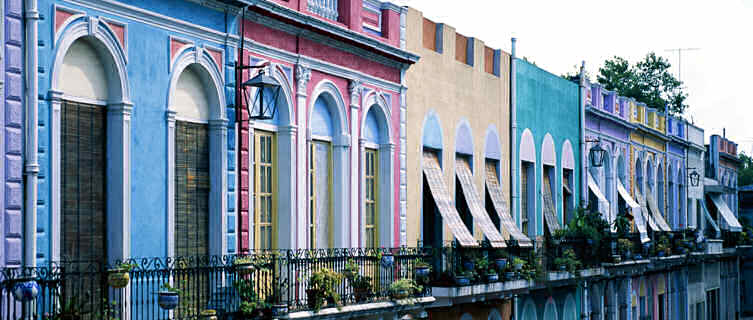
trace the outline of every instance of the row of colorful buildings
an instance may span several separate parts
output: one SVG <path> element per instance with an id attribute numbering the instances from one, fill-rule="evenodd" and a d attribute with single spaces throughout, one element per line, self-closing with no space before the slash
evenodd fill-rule
<path id="1" fill-rule="evenodd" d="M 0 265 L 10 268 L 43 266 L 62 261 L 115 261 L 137 257 L 234 256 L 266 250 L 348 248 L 484 248 L 517 255 L 556 255 L 554 240 L 583 209 L 597 212 L 611 225 L 625 217 L 644 256 L 589 268 L 577 274 L 547 269 L 543 277 L 467 285 L 431 283 L 431 294 L 410 313 L 399 308 L 336 311 L 327 317 L 427 317 L 439 319 L 737 319 L 752 311 L 753 281 L 741 277 L 747 247 L 734 241 L 744 230 L 737 218 L 737 143 L 716 134 L 705 140 L 703 128 L 591 83 L 583 74 L 572 82 L 518 58 L 514 38 L 511 53 L 489 47 L 476 38 L 457 33 L 453 27 L 427 19 L 415 9 L 374 0 L 9 0 L 3 2 L 0 58 L 3 77 L 0 151 L 3 155 L 0 227 Z M 258 90 L 245 90 L 247 82 L 261 72 L 277 84 L 271 99 L 256 101 Z M 700 249 L 657 256 L 654 247 L 666 237 L 685 240 Z M 448 269 L 444 253 L 432 271 Z M 274 106 L 269 114 L 258 116 L 263 104 Z"/>

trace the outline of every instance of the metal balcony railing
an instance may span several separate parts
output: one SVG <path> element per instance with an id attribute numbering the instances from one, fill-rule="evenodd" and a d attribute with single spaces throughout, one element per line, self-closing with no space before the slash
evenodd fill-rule
<path id="1" fill-rule="evenodd" d="M 308 0 L 308 9 L 310 12 L 322 17 L 330 20 L 337 21 L 339 16 L 338 5 L 338 0 Z"/>

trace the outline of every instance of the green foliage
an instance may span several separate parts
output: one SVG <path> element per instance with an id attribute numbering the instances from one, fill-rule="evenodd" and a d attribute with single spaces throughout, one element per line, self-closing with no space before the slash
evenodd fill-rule
<path id="1" fill-rule="evenodd" d="M 633 242 L 628 239 L 618 239 L 617 242 L 617 246 L 618 250 L 621 254 L 625 254 L 630 251 L 631 251 L 633 247 Z"/>
<path id="2" fill-rule="evenodd" d="M 672 75 L 669 70 L 671 65 L 667 59 L 657 55 L 653 52 L 649 52 L 642 60 L 632 65 L 624 58 L 616 56 L 605 61 L 603 67 L 599 68 L 598 82 L 608 90 L 615 90 L 619 95 L 633 98 L 663 112 L 667 112 L 672 115 L 682 115 L 688 106 L 685 102 L 687 95 L 683 89 L 683 83 Z"/>
<path id="3" fill-rule="evenodd" d="M 181 290 L 177 287 L 173 287 L 170 283 L 166 282 L 161 285 L 161 287 L 162 291 L 174 293 L 180 295 L 182 294 L 182 290 Z"/>
<path id="4" fill-rule="evenodd" d="M 257 293 L 251 280 L 246 279 L 235 280 L 234 285 L 239 295 L 240 300 L 239 311 L 244 315 L 250 316 L 265 308 L 269 308 L 270 304 L 260 298 Z"/>
<path id="5" fill-rule="evenodd" d="M 127 262 L 123 262 L 123 263 L 118 264 L 114 269 L 121 271 L 123 271 L 128 272 L 137 267 L 137 265 L 136 264 L 132 264 Z"/>
<path id="6" fill-rule="evenodd" d="M 401 279 L 394 282 L 390 285 L 388 289 L 390 296 L 394 298 L 403 299 L 413 295 L 419 294 L 424 288 L 411 279 Z"/>
<path id="7" fill-rule="evenodd" d="M 625 215 L 627 214 L 622 213 L 617 216 L 613 223 L 615 229 L 616 229 L 617 233 L 623 235 L 629 233 L 630 229 L 630 219 Z"/>
<path id="8" fill-rule="evenodd" d="M 745 186 L 753 184 L 753 157 L 748 155 L 744 152 L 739 153 L 739 157 L 742 163 L 739 168 L 738 175 L 738 186 Z"/>
<path id="9" fill-rule="evenodd" d="M 332 300 L 338 307 L 340 304 L 340 297 L 336 290 L 337 287 L 342 279 L 343 276 L 327 268 L 324 268 L 312 273 L 309 279 L 309 287 L 307 291 L 309 294 L 309 299 L 314 299 L 312 304 L 315 312 L 318 312 L 327 300 Z"/>
<path id="10" fill-rule="evenodd" d="M 574 274 L 578 270 L 579 270 L 582 265 L 581 261 L 577 257 L 573 249 L 569 248 L 563 252 L 562 256 L 554 259 L 554 264 L 558 266 L 565 266 L 567 271 Z"/>
<path id="11" fill-rule="evenodd" d="M 512 263 L 514 265 L 521 265 L 525 266 L 526 264 L 525 260 L 522 259 L 518 257 L 514 257 Z"/>

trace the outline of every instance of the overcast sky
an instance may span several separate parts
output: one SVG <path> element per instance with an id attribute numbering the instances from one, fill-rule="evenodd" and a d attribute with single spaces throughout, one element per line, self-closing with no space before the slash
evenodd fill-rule
<path id="1" fill-rule="evenodd" d="M 701 50 L 682 52 L 682 77 L 689 95 L 686 116 L 704 129 L 707 137 L 712 134 L 722 134 L 722 128 L 726 128 L 727 137 L 739 143 L 740 149 L 753 154 L 753 71 L 753 0 L 676 1 L 672 0 L 625 0 L 553 1 L 535 0 L 517 1 L 495 0 L 393 0 L 398 4 L 407 5 L 422 11 L 427 18 L 453 26 L 463 35 L 480 39 L 491 47 L 510 51 L 510 37 L 518 38 L 518 56 L 524 56 L 546 70 L 559 75 L 573 70 L 582 60 L 586 61 L 587 70 L 594 78 L 605 59 L 617 55 L 634 62 L 651 50 L 671 60 L 673 74 L 678 72 L 678 53 L 665 50 L 679 48 L 699 48 Z"/>

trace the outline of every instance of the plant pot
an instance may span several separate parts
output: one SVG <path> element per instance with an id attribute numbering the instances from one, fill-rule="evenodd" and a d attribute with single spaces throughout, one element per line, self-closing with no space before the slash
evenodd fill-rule
<path id="1" fill-rule="evenodd" d="M 167 310 L 171 310 L 177 307 L 179 302 L 180 297 L 178 293 L 174 292 L 166 291 L 160 291 L 158 294 L 158 304 L 162 309 Z"/>
<path id="2" fill-rule="evenodd" d="M 33 300 L 38 296 L 40 289 L 38 284 L 33 280 L 29 279 L 27 280 L 23 280 L 20 282 L 18 282 L 13 286 L 12 293 L 14 297 L 17 301 L 23 302 L 27 302 Z"/>
<path id="3" fill-rule="evenodd" d="M 236 264 L 235 267 L 237 272 L 242 275 L 249 274 L 253 273 L 255 268 L 253 264 L 249 262 L 248 263 L 244 263 Z"/>
<path id="4" fill-rule="evenodd" d="M 487 282 L 495 282 L 499 281 L 499 277 L 498 274 L 487 274 L 486 277 Z"/>
<path id="5" fill-rule="evenodd" d="M 409 290 L 399 290 L 391 293 L 391 298 L 394 300 L 398 300 L 405 299 L 411 296 L 411 294 Z"/>
<path id="6" fill-rule="evenodd" d="M 430 272 L 430 268 L 427 266 L 420 266 L 415 268 L 415 273 L 416 277 L 421 278 L 425 278 L 429 276 Z"/>
<path id="7" fill-rule="evenodd" d="M 118 289 L 126 287 L 128 284 L 130 279 L 129 272 L 124 269 L 112 269 L 108 271 L 108 285 L 114 288 Z"/>
<path id="8" fill-rule="evenodd" d="M 201 312 L 198 319 L 201 320 L 216 320 L 218 319 L 215 310 L 206 310 L 202 312 Z"/>
<path id="9" fill-rule="evenodd" d="M 513 280 L 515 276 L 515 273 L 510 271 L 504 273 L 504 278 L 507 280 Z"/>
<path id="10" fill-rule="evenodd" d="M 495 258 L 495 263 L 496 267 L 500 270 L 504 270 L 507 264 L 507 259 L 503 258 L 497 258 L 496 260 Z"/>
<path id="11" fill-rule="evenodd" d="M 518 271 L 522 270 L 523 264 L 517 263 L 519 264 L 514 264 L 514 267 L 516 271 Z"/>
<path id="12" fill-rule="evenodd" d="M 586 239 L 586 243 L 590 246 L 592 246 L 594 243 L 593 239 Z"/>
<path id="13" fill-rule="evenodd" d="M 273 317 L 277 317 L 285 315 L 287 315 L 289 311 L 288 306 L 289 305 L 283 304 L 276 304 L 272 306 L 270 310 Z"/>
<path id="14" fill-rule="evenodd" d="M 356 301 L 356 302 L 360 303 L 366 301 L 367 301 L 371 294 L 371 290 L 368 288 L 354 288 L 354 297 Z"/>
<path id="15" fill-rule="evenodd" d="M 384 254 L 381 259 L 381 263 L 384 268 L 391 268 L 394 263 L 394 256 L 390 254 Z"/>
<path id="16" fill-rule="evenodd" d="M 455 281 L 457 285 L 462 286 L 466 286 L 470 284 L 470 278 L 466 276 L 455 276 Z"/>
<path id="17" fill-rule="evenodd" d="M 613 263 L 620 263 L 621 261 L 621 256 L 619 255 L 613 255 L 612 258 L 613 259 Z"/>
<path id="18" fill-rule="evenodd" d="M 657 256 L 659 257 L 663 257 L 665 256 L 665 252 L 663 251 L 659 251 L 658 253 L 657 251 Z"/>
<path id="19" fill-rule="evenodd" d="M 641 254 L 636 254 L 633 256 L 634 260 L 642 260 L 643 258 Z"/>
<path id="20" fill-rule="evenodd" d="M 309 309 L 315 309 L 316 305 L 318 301 L 319 300 L 323 299 L 321 291 L 316 289 L 308 289 L 306 290 L 307 300 L 307 305 Z"/>
<path id="21" fill-rule="evenodd" d="M 566 271 L 567 267 L 566 265 L 559 265 L 558 268 L 561 271 Z"/>
<path id="22" fill-rule="evenodd" d="M 475 263 L 472 261 L 464 261 L 463 264 L 464 269 L 467 270 L 474 270 L 475 266 Z"/>

